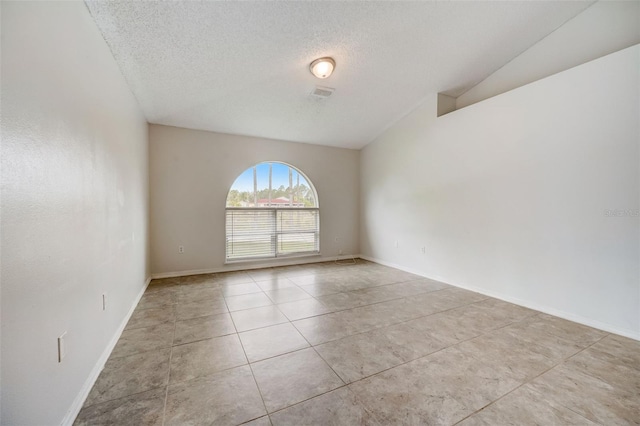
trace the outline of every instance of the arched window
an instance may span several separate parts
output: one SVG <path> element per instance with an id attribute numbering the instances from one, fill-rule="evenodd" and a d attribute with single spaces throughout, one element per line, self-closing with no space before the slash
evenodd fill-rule
<path id="1" fill-rule="evenodd" d="M 313 186 L 303 173 L 294 167 L 280 162 L 262 162 L 244 171 L 234 182 L 228 194 L 226 202 L 226 257 L 228 261 L 289 256 L 319 253 L 319 207 L 317 195 Z"/>

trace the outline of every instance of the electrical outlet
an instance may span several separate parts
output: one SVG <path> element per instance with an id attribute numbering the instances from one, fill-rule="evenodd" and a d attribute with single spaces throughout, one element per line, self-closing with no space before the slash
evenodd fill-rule
<path id="1" fill-rule="evenodd" d="M 424 245 L 421 249 L 422 254 L 425 254 L 426 252 L 426 248 Z"/>
<path id="2" fill-rule="evenodd" d="M 397 240 L 395 240 L 394 245 L 395 248 L 398 248 L 399 246 L 399 244 Z"/>
<path id="3" fill-rule="evenodd" d="M 58 362 L 60 363 L 65 358 L 66 354 L 66 336 L 67 332 L 65 331 L 62 335 L 58 337 L 57 341 L 58 345 Z"/>
<path id="4" fill-rule="evenodd" d="M 107 295 L 108 294 L 104 293 L 102 295 L 102 310 L 105 311 L 106 311 L 107 303 Z"/>
<path id="5" fill-rule="evenodd" d="M 343 250 L 341 248 L 339 251 L 339 255 L 342 255 L 343 254 Z"/>
<path id="6" fill-rule="evenodd" d="M 337 243 L 339 242 L 339 237 L 337 236 L 334 237 L 334 242 Z"/>
<path id="7" fill-rule="evenodd" d="M 184 252 L 184 246 L 180 245 L 178 248 L 178 252 L 181 254 L 185 253 Z"/>

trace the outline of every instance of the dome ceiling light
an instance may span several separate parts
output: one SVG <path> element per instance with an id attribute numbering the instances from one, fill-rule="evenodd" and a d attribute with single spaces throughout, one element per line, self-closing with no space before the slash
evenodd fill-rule
<path id="1" fill-rule="evenodd" d="M 332 73 L 335 68 L 335 62 L 332 58 L 328 57 L 324 57 L 314 60 L 310 65 L 310 70 L 312 74 L 316 77 L 321 79 L 325 79 L 329 77 Z"/>

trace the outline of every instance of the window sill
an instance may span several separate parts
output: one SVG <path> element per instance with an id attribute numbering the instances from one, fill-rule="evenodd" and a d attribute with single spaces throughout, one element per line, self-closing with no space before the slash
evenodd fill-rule
<path id="1" fill-rule="evenodd" d="M 305 253 L 288 255 L 284 255 L 275 257 L 250 258 L 231 260 L 226 260 L 224 263 L 225 265 L 238 264 L 263 263 L 268 262 L 273 262 L 275 263 L 280 260 L 286 261 L 286 260 L 302 258 L 321 257 L 321 252 L 314 252 L 312 253 Z"/>

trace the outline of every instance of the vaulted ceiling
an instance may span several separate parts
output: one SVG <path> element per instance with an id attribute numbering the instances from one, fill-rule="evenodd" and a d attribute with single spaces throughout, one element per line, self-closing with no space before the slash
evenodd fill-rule
<path id="1" fill-rule="evenodd" d="M 380 2 L 187 2 L 87 1 L 87 5 L 149 122 L 196 129 L 350 148 L 361 148 L 419 104 L 430 94 L 443 92 L 457 97 L 589 6 L 591 2 L 574 1 Z M 338 65 L 329 79 L 319 80 L 309 72 L 309 62 L 321 56 L 332 56 Z M 336 89 L 329 98 L 320 99 L 308 95 L 317 85 Z"/>

